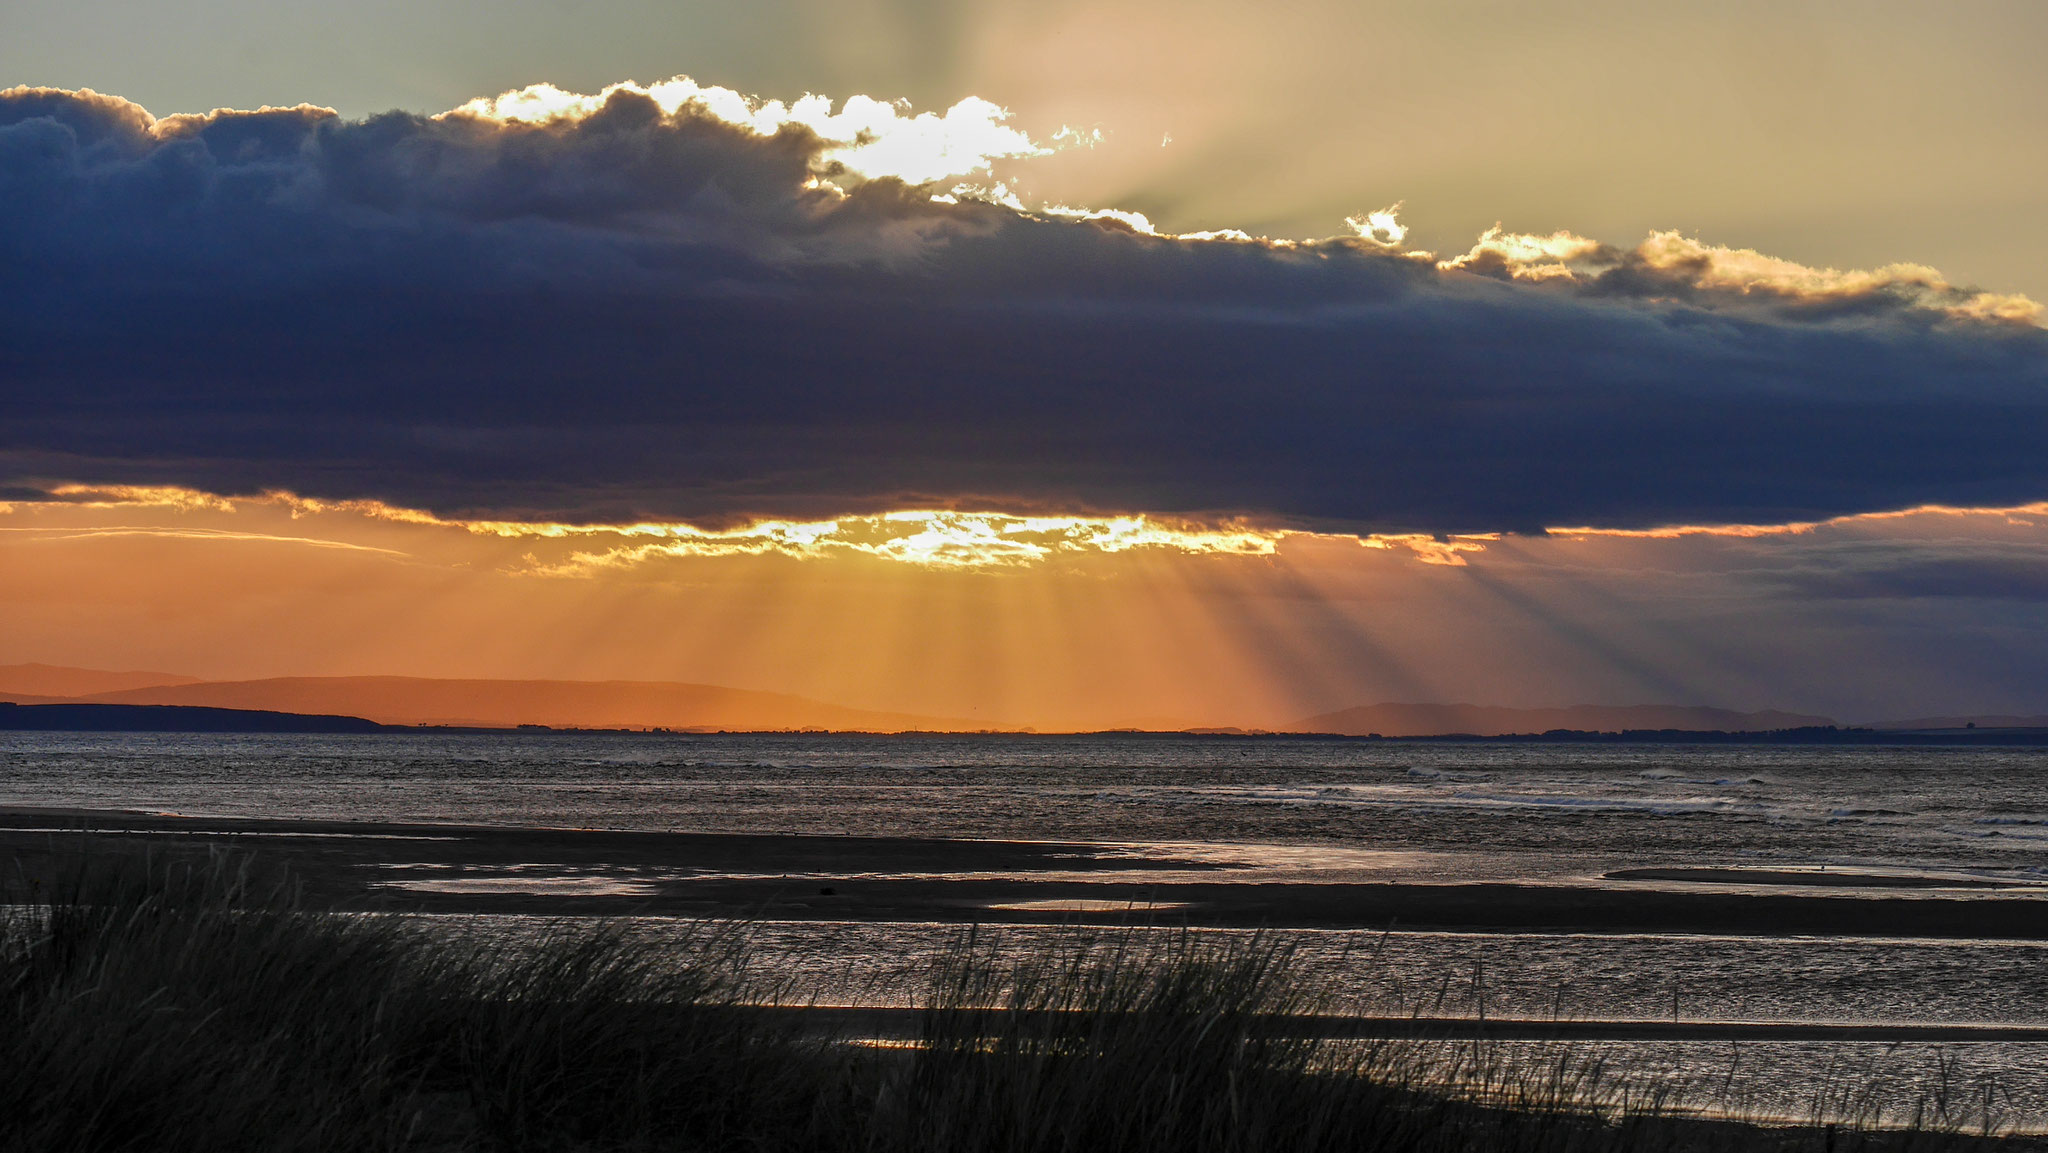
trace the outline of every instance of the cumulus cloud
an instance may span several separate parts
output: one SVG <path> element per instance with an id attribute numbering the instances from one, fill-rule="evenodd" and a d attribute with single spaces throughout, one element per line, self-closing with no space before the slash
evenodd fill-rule
<path id="1" fill-rule="evenodd" d="M 2048 498 L 2048 339 L 2032 302 L 1951 285 L 1930 269 L 1816 270 L 1667 233 L 1627 250 L 1572 237 L 1489 233 L 1470 254 L 1444 260 L 1405 249 L 1392 212 L 1361 216 L 1351 237 L 1310 242 L 1160 235 L 1134 213 L 1041 210 L 962 187 L 1040 150 L 990 105 L 967 101 L 939 116 L 870 101 L 760 101 L 681 79 L 583 96 L 534 87 L 432 117 L 393 113 L 353 122 L 312 106 L 160 118 L 115 97 L 40 89 L 0 92 L 0 455 L 0 487 L 31 490 L 70 480 L 247 494 L 273 488 L 507 522 L 688 522 L 716 532 L 759 519 L 793 523 L 919 509 L 1103 516 L 1126 513 L 1442 538 L 1573 525 L 1606 528 L 1808 520 L 1929 503 L 2011 506 Z"/>
<path id="2" fill-rule="evenodd" d="M 1390 248 L 1399 246 L 1405 241 L 1408 229 L 1398 221 L 1398 212 L 1402 205 L 1398 203 L 1390 207 L 1345 218 L 1345 224 L 1362 238 Z"/>
<path id="3" fill-rule="evenodd" d="M 794 126 L 811 133 L 818 143 L 813 165 L 828 182 L 844 172 L 858 179 L 893 177 L 916 185 L 988 172 L 996 159 L 1043 155 L 1053 151 L 1007 123 L 1009 112 L 990 102 L 970 96 L 941 114 L 909 114 L 907 107 L 858 95 L 836 105 L 829 97 L 811 94 L 792 103 L 751 97 L 728 88 L 701 85 L 684 75 L 648 86 L 628 82 L 612 85 L 595 95 L 573 94 L 550 84 L 540 84 L 469 102 L 442 117 L 474 118 L 505 124 L 571 124 L 604 113 L 615 96 L 646 99 L 671 120 L 683 113 L 749 129 L 758 137 L 773 137 Z"/>
<path id="4" fill-rule="evenodd" d="M 1678 300 L 1724 309 L 1756 304 L 1792 316 L 1813 317 L 1908 311 L 1960 320 L 1998 321 L 2039 326 L 2045 316 L 2043 306 L 2022 295 L 1995 293 L 1953 285 L 1936 270 L 1922 265 L 1896 264 L 1873 270 L 1816 269 L 1749 250 L 1710 245 L 1672 231 L 1655 232 L 1635 248 L 1624 250 L 1564 231 L 1543 235 L 1506 233 L 1496 224 L 1464 255 L 1438 262 L 1442 270 L 1471 272 L 1503 279 L 1568 285 L 1588 294 Z"/>

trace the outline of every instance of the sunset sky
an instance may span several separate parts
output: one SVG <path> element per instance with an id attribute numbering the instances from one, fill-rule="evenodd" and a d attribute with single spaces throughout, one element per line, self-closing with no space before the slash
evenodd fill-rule
<path id="1" fill-rule="evenodd" d="M 48 4 L 4 17 L 0 109 L 0 659 L 229 677 L 345 674 L 679 680 L 800 694 L 854 706 L 1043 727 L 1271 725 L 1374 700 L 1528 705 L 1670 703 L 1820 712 L 1847 721 L 1964 712 L 2048 713 L 2048 185 L 2048 9 L 2034 3 L 1041 5 L 963 3 Z"/>

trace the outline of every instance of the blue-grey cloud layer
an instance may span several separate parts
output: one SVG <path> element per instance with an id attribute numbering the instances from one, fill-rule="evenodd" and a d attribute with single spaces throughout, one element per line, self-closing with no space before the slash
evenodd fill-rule
<path id="1" fill-rule="evenodd" d="M 1291 523 L 1434 532 L 1805 519 L 1922 504 L 2007 505 L 2048 498 L 2048 334 L 2030 327 L 1966 323 L 1882 291 L 1816 301 L 1707 290 L 1634 266 L 1566 291 L 1446 272 L 1357 243 L 1294 248 L 1166 240 L 978 204 L 944 205 L 887 180 L 838 196 L 806 187 L 819 145 L 801 129 L 766 138 L 624 93 L 593 118 L 544 128 L 394 114 L 352 123 L 312 109 L 212 116 L 150 131 L 141 110 L 108 98 L 16 91 L 0 99 L 0 481 L 172 482 L 223 492 L 273 487 L 459 512 L 579 518 L 809 516 L 916 505 L 1245 514 Z"/>

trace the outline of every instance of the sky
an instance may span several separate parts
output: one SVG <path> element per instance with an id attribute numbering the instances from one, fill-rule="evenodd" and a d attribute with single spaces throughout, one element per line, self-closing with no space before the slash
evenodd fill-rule
<path id="1" fill-rule="evenodd" d="M 1619 0 L 1226 3 L 1099 0 L 1026 4 L 932 0 L 635 0 L 545 4 L 514 0 L 365 0 L 347 5 L 305 0 L 14 2 L 0 16 L 0 76 L 21 83 L 115 92 L 161 114 L 314 102 L 355 118 L 397 108 L 425 114 L 540 81 L 587 93 L 628 78 L 649 84 L 676 74 L 768 97 L 863 94 L 940 110 L 971 94 L 1007 107 L 1036 139 L 1068 126 L 1104 133 L 1104 144 L 1033 165 L 1019 179 L 1048 199 L 1140 210 L 1173 231 L 1227 227 L 1295 237 L 1337 233 L 1345 216 L 1399 201 L 1422 246 L 1459 249 L 1495 221 L 1516 232 L 1570 230 L 1621 244 L 1667 228 L 1813 265 L 1861 269 L 1901 261 L 1929 264 L 1961 282 L 2046 298 L 2048 79 L 2038 65 L 2048 12 L 2031 0 L 1965 0 L 1939 5 L 1888 0 L 1727 0 L 1709 5 Z"/>
<path id="2" fill-rule="evenodd" d="M 0 658 L 224 676 L 363 673 L 673 679 L 798 693 L 856 706 L 1049 727 L 1270 725 L 1369 701 L 1769 706 L 1857 720 L 1956 712 L 2048 712 L 2048 246 L 2048 82 L 2033 63 L 2048 17 L 2037 4 L 1860 4 L 1002 5 L 998 4 L 38 5 L 1 18 L 0 271 Z"/>

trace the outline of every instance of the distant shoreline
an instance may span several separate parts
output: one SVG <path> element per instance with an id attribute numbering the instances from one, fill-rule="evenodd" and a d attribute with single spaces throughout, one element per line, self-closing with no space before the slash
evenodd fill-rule
<path id="1" fill-rule="evenodd" d="M 774 735 L 1050 738 L 1085 736 L 1107 738 L 1184 738 L 1230 740 L 1305 740 L 1411 743 L 1580 743 L 1685 745 L 1845 745 L 1912 746 L 1941 745 L 2048 746 L 2048 728 L 1979 728 L 1896 730 L 1818 726 L 1759 731 L 1658 729 L 1609 731 L 1562 729 L 1539 733 L 1394 735 L 1222 729 L 1031 731 L 996 729 L 979 731 L 931 730 L 643 728 L 625 727 L 411 725 L 382 723 L 354 716 L 195 706 L 85 703 L 22 704 L 0 700 L 0 731 L 29 732 L 219 733 L 282 734 L 408 734 L 423 733 L 550 735 L 632 734 L 637 735 Z"/>

